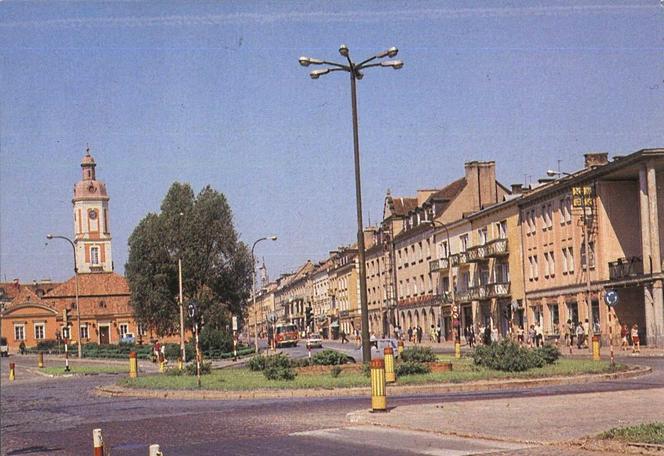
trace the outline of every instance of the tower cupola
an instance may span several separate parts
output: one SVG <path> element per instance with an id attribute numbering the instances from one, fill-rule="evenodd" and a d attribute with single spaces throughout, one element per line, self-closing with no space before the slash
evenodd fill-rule
<path id="1" fill-rule="evenodd" d="M 81 164 L 82 171 L 83 175 L 83 180 L 95 180 L 95 170 L 96 164 L 94 158 L 90 154 L 90 150 L 88 147 L 86 150 L 86 154 L 83 158 Z"/>

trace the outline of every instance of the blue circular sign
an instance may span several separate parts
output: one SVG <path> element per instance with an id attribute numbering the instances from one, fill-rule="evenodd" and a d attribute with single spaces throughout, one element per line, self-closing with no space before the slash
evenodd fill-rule
<path id="1" fill-rule="evenodd" d="M 617 305 L 619 300 L 618 294 L 616 290 L 607 290 L 604 297 L 605 302 L 608 306 L 613 307 Z"/>

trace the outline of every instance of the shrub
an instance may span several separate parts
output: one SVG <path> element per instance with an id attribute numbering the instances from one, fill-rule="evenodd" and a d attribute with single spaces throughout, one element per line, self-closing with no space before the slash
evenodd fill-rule
<path id="1" fill-rule="evenodd" d="M 205 352 L 216 350 L 223 353 L 233 351 L 233 342 L 232 335 L 228 332 L 216 329 L 210 326 L 204 326 L 199 335 L 199 339 L 201 350 Z"/>
<path id="2" fill-rule="evenodd" d="M 212 367 L 210 362 L 202 362 L 200 367 L 200 371 L 201 375 L 211 374 L 211 367 Z M 193 362 L 186 365 L 184 370 L 187 375 L 196 375 L 196 362 Z M 179 370 L 177 369 L 170 369 L 173 370 Z"/>
<path id="3" fill-rule="evenodd" d="M 542 357 L 546 364 L 552 364 L 560 358 L 561 354 L 559 350 L 556 346 L 550 344 L 546 344 L 536 349 L 535 352 L 541 357 Z"/>
<path id="4" fill-rule="evenodd" d="M 57 340 L 40 340 L 37 344 L 36 349 L 39 351 L 46 351 L 50 350 L 57 349 L 59 344 Z"/>
<path id="5" fill-rule="evenodd" d="M 331 349 L 325 349 L 315 354 L 312 359 L 312 365 L 339 365 L 344 364 L 349 362 L 349 357 L 346 355 Z"/>
<path id="6" fill-rule="evenodd" d="M 248 368 L 252 371 L 262 371 L 265 369 L 267 362 L 267 357 L 262 355 L 258 355 L 251 357 L 247 364 Z"/>
<path id="7" fill-rule="evenodd" d="M 277 366 L 278 365 L 273 365 L 266 368 L 263 372 L 265 376 L 268 380 L 293 380 L 296 375 L 295 371 L 289 367 Z"/>
<path id="8" fill-rule="evenodd" d="M 395 372 L 397 376 L 411 375 L 426 374 L 432 372 L 429 366 L 423 363 L 415 361 L 407 361 L 398 364 Z"/>
<path id="9" fill-rule="evenodd" d="M 532 350 L 521 346 L 517 343 L 506 339 L 499 343 L 486 346 L 480 346 L 475 349 L 472 354 L 474 364 L 497 370 L 509 372 L 519 372 L 553 363 L 561 355 L 555 347 L 543 347 L 539 349 Z"/>
<path id="10" fill-rule="evenodd" d="M 436 358 L 430 347 L 420 347 L 416 346 L 404 350 L 401 355 L 403 362 L 408 362 L 410 361 L 423 363 L 424 362 L 432 362 L 436 361 Z"/>
<path id="11" fill-rule="evenodd" d="M 334 378 L 338 378 L 342 371 L 342 368 L 338 365 L 333 365 L 330 371 L 330 375 Z"/>
<path id="12" fill-rule="evenodd" d="M 306 367 L 312 365 L 312 362 L 307 358 L 304 358 L 300 359 L 291 359 L 290 361 L 291 367 L 295 368 L 300 367 Z"/>

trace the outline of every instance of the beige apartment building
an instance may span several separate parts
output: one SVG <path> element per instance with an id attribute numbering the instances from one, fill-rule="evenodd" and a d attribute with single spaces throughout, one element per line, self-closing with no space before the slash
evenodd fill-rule
<path id="1" fill-rule="evenodd" d="M 579 321 L 589 320 L 604 342 L 608 342 L 610 309 L 604 302 L 606 291 L 615 290 L 619 298 L 612 324 L 613 335 L 619 334 L 619 324 L 638 325 L 642 343 L 655 346 L 664 346 L 664 307 L 662 293 L 662 257 L 664 250 L 662 243 L 664 204 L 664 149 L 646 149 L 609 161 L 606 153 L 586 154 L 585 168 L 539 186 L 526 194 L 519 200 L 525 293 L 529 323 L 540 322 L 549 337 L 564 337 L 566 320 Z M 586 231 L 588 235 L 588 259 L 585 254 Z"/>

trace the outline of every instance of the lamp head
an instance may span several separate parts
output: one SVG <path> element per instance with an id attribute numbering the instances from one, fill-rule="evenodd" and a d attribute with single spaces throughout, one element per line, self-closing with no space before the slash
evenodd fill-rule
<path id="1" fill-rule="evenodd" d="M 398 53 L 398 48 L 394 47 L 391 47 L 387 52 L 387 56 L 391 58 L 395 57 Z"/>
<path id="2" fill-rule="evenodd" d="M 391 60 L 387 61 L 381 62 L 381 66 L 384 67 L 391 67 L 396 70 L 397 69 L 401 69 L 404 65 L 402 61 L 400 60 Z"/>
<path id="3" fill-rule="evenodd" d="M 550 177 L 554 177 L 560 174 L 556 171 L 552 170 L 547 170 L 546 174 Z"/>
<path id="4" fill-rule="evenodd" d="M 311 63 L 310 59 L 308 57 L 302 56 L 299 58 L 299 62 L 301 66 L 309 66 Z"/>
<path id="5" fill-rule="evenodd" d="M 310 73 L 310 77 L 313 79 L 317 79 L 322 75 L 329 73 L 329 68 L 325 68 L 320 70 L 315 70 L 311 72 Z"/>
<path id="6" fill-rule="evenodd" d="M 341 44 L 339 48 L 339 53 L 344 57 L 348 57 L 349 53 L 349 51 L 348 47 L 344 44 Z"/>
<path id="7" fill-rule="evenodd" d="M 52 234 L 47 234 L 46 238 L 50 240 L 54 237 L 53 236 Z"/>
<path id="8" fill-rule="evenodd" d="M 277 236 L 275 235 L 273 235 L 269 237 L 270 240 L 275 241 L 277 240 Z"/>

